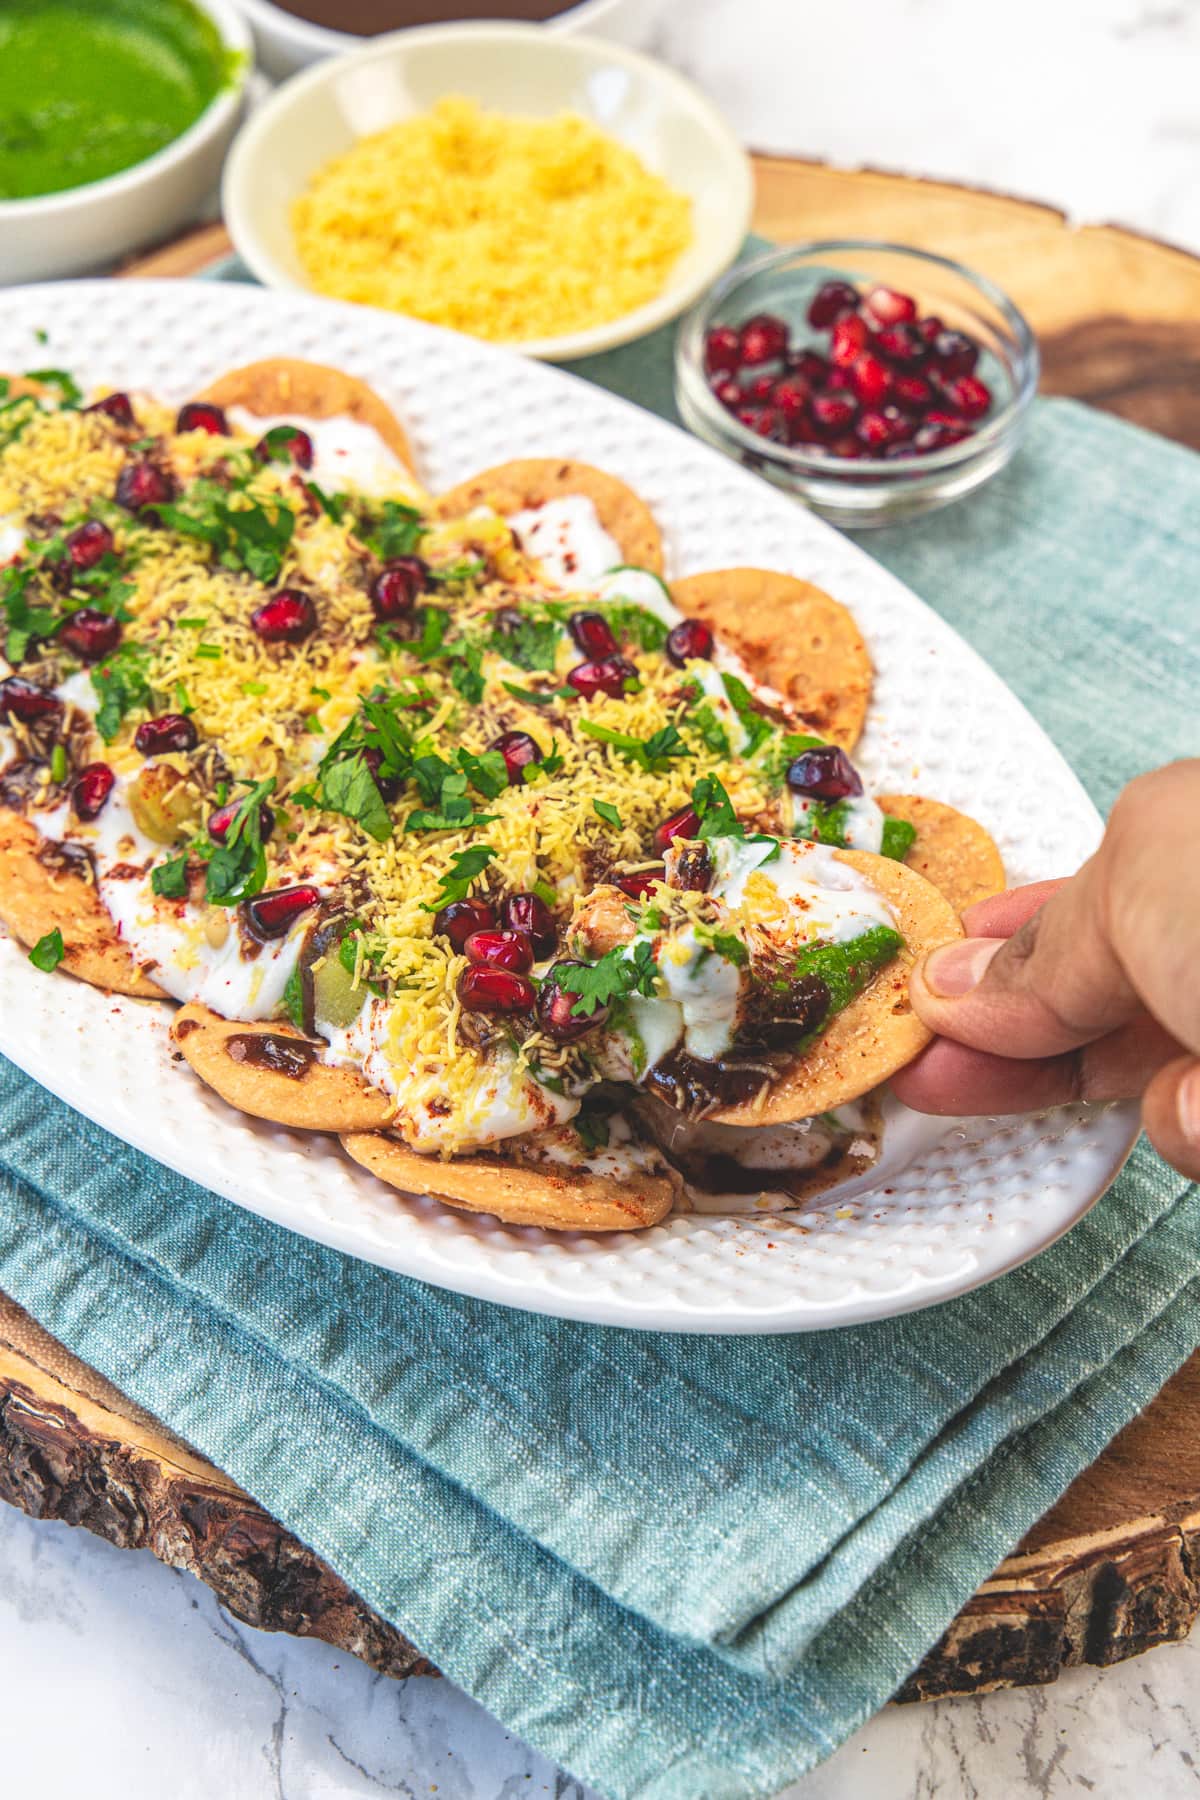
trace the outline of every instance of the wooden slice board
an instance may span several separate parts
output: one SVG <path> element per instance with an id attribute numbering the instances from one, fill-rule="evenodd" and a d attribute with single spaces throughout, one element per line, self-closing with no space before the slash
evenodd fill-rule
<path id="1" fill-rule="evenodd" d="M 782 158 L 758 157 L 756 229 L 777 241 L 855 235 L 886 238 L 941 251 L 989 275 L 1017 299 L 1042 339 L 1045 391 L 1077 397 L 1200 448 L 1200 259 L 1118 227 L 1071 228 L 1058 211 L 1011 197 L 870 170 L 846 171 Z M 145 1548 L 202 1578 L 234 1614 L 252 1625 L 322 1638 L 394 1676 L 432 1671 L 420 1653 L 232 1482 L 75 1358 L 0 1294 L 0 1497 L 32 1515 L 82 1524 L 120 1546 Z M 980 1589 L 897 1696 L 911 1700 L 1053 1681 L 1062 1667 L 1079 1663 L 1107 1664 L 1186 1634 L 1200 1609 L 1200 1353 L 1075 1483 Z M 232 249 L 221 225 L 205 226 L 128 266 L 122 274 L 178 277 L 196 274 Z"/>

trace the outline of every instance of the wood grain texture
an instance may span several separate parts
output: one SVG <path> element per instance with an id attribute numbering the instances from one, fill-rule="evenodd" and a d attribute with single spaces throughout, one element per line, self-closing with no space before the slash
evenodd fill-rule
<path id="1" fill-rule="evenodd" d="M 1073 228 L 1055 209 L 1006 196 L 869 169 L 850 171 L 779 158 L 757 157 L 756 230 L 777 240 L 870 235 L 938 250 L 990 275 L 1016 299 L 1042 338 L 1045 392 L 1074 395 L 1183 443 L 1200 447 L 1200 259 L 1122 228 Z M 238 1617 L 261 1627 L 318 1636 L 392 1675 L 431 1671 L 417 1651 L 229 1479 L 171 1435 L 0 1296 L 0 1496 L 30 1514 L 83 1524 L 115 1543 L 149 1547 L 164 1560 L 195 1571 Z M 907 1701 L 1051 1682 L 1066 1665 L 1110 1663 L 1186 1634 L 1200 1609 L 1200 1353 L 1076 1481 L 975 1595 L 896 1697 Z M 232 248 L 221 226 L 210 224 L 126 267 L 125 274 L 177 277 L 195 274 Z"/>

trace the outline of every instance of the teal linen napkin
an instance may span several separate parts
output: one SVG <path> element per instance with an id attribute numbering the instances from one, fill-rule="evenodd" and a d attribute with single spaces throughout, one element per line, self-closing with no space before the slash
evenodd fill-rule
<path id="1" fill-rule="evenodd" d="M 767 1339 L 680 1338 L 589 1327 L 506 1311 L 376 1270 L 261 1223 L 128 1149 L 0 1063 L 0 1284 L 80 1354 L 227 1470 L 508 1726 L 619 1800 L 763 1800 L 825 1756 L 887 1698 L 1001 1556 L 1200 1341 L 1199 1198 L 1141 1145 L 1114 1189 L 1063 1242 L 1023 1270 L 935 1311 L 845 1332 Z M 1019 461 L 979 496 L 909 529 L 870 537 L 868 547 L 944 613 L 1023 695 L 1104 806 L 1132 773 L 1189 750 L 1200 657 L 1191 627 L 1200 480 L 1192 455 L 1066 402 L 1041 402 Z M 578 370 L 668 412 L 669 339 L 662 334 Z"/>

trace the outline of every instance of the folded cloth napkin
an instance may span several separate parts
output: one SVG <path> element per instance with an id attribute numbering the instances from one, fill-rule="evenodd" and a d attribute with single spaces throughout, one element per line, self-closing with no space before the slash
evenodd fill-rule
<path id="1" fill-rule="evenodd" d="M 230 1473 L 503 1722 L 617 1800 L 762 1800 L 818 1762 L 885 1701 L 996 1562 L 1200 1342 L 1200 1198 L 1141 1145 L 1112 1191 L 1057 1247 L 994 1285 L 927 1313 L 842 1332 L 758 1339 L 674 1337 L 584 1326 L 504 1310 L 377 1270 L 263 1223 L 133 1152 L 0 1063 L 0 1284 L 66 1343 Z M 1011 470 L 969 501 L 906 529 L 871 536 L 868 547 L 944 613 L 1001 671 L 1054 736 L 1103 806 L 1131 774 L 1186 751 L 1200 666 L 1191 618 L 1200 533 L 1200 468 L 1191 454 L 1067 402 L 1038 404 L 1027 447 Z M 669 344 L 662 334 L 580 371 L 668 412 Z"/>

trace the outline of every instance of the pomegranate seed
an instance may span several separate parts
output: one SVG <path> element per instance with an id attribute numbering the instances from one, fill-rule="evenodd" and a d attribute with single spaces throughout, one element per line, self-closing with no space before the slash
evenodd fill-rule
<path id="1" fill-rule="evenodd" d="M 811 412 L 815 428 L 823 436 L 831 437 L 844 431 L 854 423 L 858 410 L 857 401 L 849 395 L 835 392 L 815 395 L 811 404 Z"/>
<path id="2" fill-rule="evenodd" d="M 88 413 L 97 413 L 107 416 L 120 425 L 131 426 L 135 424 L 135 417 L 128 393 L 119 391 L 110 394 L 82 409 Z"/>
<path id="3" fill-rule="evenodd" d="M 528 733 L 518 730 L 511 730 L 501 734 L 488 746 L 491 750 L 500 752 L 504 759 L 509 786 L 523 785 L 526 767 L 542 762 L 543 754 L 537 743 Z"/>
<path id="4" fill-rule="evenodd" d="M 286 935 L 293 923 L 305 912 L 319 904 L 322 895 L 317 887 L 306 883 L 261 894 L 244 903 L 244 911 L 251 930 L 261 938 L 277 938 Z"/>
<path id="5" fill-rule="evenodd" d="M 875 336 L 874 342 L 878 352 L 890 361 L 906 365 L 920 362 L 927 355 L 927 347 L 912 323 L 902 323 L 882 328 Z"/>
<path id="6" fill-rule="evenodd" d="M 952 330 L 940 330 L 934 337 L 932 345 L 932 356 L 940 372 L 946 376 L 972 374 L 978 361 L 979 347 L 968 335 Z"/>
<path id="7" fill-rule="evenodd" d="M 942 408 L 933 408 L 926 415 L 924 423 L 937 426 L 943 426 L 953 429 L 960 429 L 964 431 L 968 430 L 968 421 L 959 414 L 951 412 Z"/>
<path id="8" fill-rule="evenodd" d="M 804 379 L 813 387 L 818 387 L 826 383 L 830 370 L 830 365 L 826 359 L 814 350 L 806 349 L 794 354 L 788 358 L 788 370 Z"/>
<path id="9" fill-rule="evenodd" d="M 861 458 L 865 453 L 862 446 L 854 435 L 848 434 L 834 439 L 827 447 L 832 454 L 844 459 L 850 459 Z"/>
<path id="10" fill-rule="evenodd" d="M 714 383 L 712 391 L 716 399 L 728 409 L 733 410 L 740 406 L 742 401 L 742 390 L 738 382 L 730 377 L 726 377 Z"/>
<path id="11" fill-rule="evenodd" d="M 855 432 L 858 441 L 870 452 L 880 450 L 894 439 L 891 424 L 881 411 L 871 410 L 863 413 L 857 422 Z"/>
<path id="12" fill-rule="evenodd" d="M 890 392 L 890 397 L 895 404 L 907 411 L 923 412 L 933 400 L 933 388 L 922 376 L 908 373 L 900 373 L 895 376 Z"/>
<path id="13" fill-rule="evenodd" d="M 207 827 L 210 838 L 218 844 L 224 843 L 241 803 L 233 800 L 210 814 Z M 261 841 L 266 842 L 273 833 L 275 822 L 275 812 L 264 803 L 259 807 L 259 832 Z"/>
<path id="14" fill-rule="evenodd" d="M 62 703 L 56 696 L 35 684 L 16 675 L 0 681 L 0 718 L 30 724 L 42 719 L 56 719 L 61 716 L 63 709 Z"/>
<path id="15" fill-rule="evenodd" d="M 387 802 L 392 802 L 398 797 L 402 784 L 398 777 L 382 775 L 383 753 L 378 747 L 368 746 L 362 752 L 363 758 L 382 797 Z"/>
<path id="16" fill-rule="evenodd" d="M 854 393 L 866 406 L 876 406 L 888 391 L 893 378 L 891 373 L 879 358 L 868 352 L 858 357 L 850 367 L 850 382 Z"/>
<path id="17" fill-rule="evenodd" d="M 835 745 L 822 745 L 804 752 L 791 763 L 786 774 L 787 784 L 792 790 L 805 796 L 826 799 L 840 799 L 861 795 L 863 791 L 862 782 L 844 750 Z"/>
<path id="18" fill-rule="evenodd" d="M 265 642 L 294 644 L 306 640 L 316 628 L 317 618 L 315 606 L 310 596 L 301 590 L 293 588 L 283 588 L 251 613 L 250 625 Z"/>
<path id="19" fill-rule="evenodd" d="M 753 378 L 747 385 L 744 391 L 746 399 L 754 404 L 763 405 L 770 401 L 777 381 L 776 374 L 763 374 Z"/>
<path id="20" fill-rule="evenodd" d="M 738 331 L 729 326 L 719 326 L 709 331 L 705 340 L 705 369 L 710 374 L 733 372 L 737 367 L 740 359 Z"/>
<path id="21" fill-rule="evenodd" d="M 838 280 L 832 280 L 825 283 L 818 289 L 808 309 L 807 316 L 808 323 L 817 329 L 823 329 L 836 323 L 844 314 L 852 313 L 857 309 L 860 299 L 859 293 L 851 284 Z"/>
<path id="22" fill-rule="evenodd" d="M 834 326 L 831 341 L 830 357 L 834 365 L 847 367 L 855 361 L 867 346 L 869 333 L 866 321 L 856 314 L 840 319 Z"/>
<path id="23" fill-rule="evenodd" d="M 783 320 L 771 314 L 761 314 L 753 317 L 742 326 L 739 336 L 739 358 L 742 365 L 753 366 L 780 359 L 785 355 L 788 345 L 788 328 Z"/>
<path id="24" fill-rule="evenodd" d="M 175 493 L 175 482 L 170 474 L 148 460 L 126 462 L 120 471 L 115 490 L 115 498 L 118 504 L 133 513 L 140 513 L 146 509 L 172 500 Z"/>
<path id="25" fill-rule="evenodd" d="M 920 452 L 927 452 L 951 446 L 972 435 L 971 428 L 965 424 L 956 425 L 926 422 L 918 429 L 913 440 L 914 448 Z"/>
<path id="26" fill-rule="evenodd" d="M 700 820 L 693 807 L 688 806 L 680 809 L 663 821 L 654 831 L 653 844 L 656 851 L 662 856 L 676 839 L 695 839 L 699 836 Z"/>
<path id="27" fill-rule="evenodd" d="M 190 402 L 181 407 L 176 418 L 175 429 L 177 433 L 201 431 L 211 435 L 226 436 L 230 433 L 224 409 L 210 402 Z"/>
<path id="28" fill-rule="evenodd" d="M 136 730 L 134 740 L 136 749 L 145 757 L 174 752 L 186 752 L 196 747 L 198 740 L 197 728 L 189 717 L 176 713 L 168 713 L 143 722 Z"/>
<path id="29" fill-rule="evenodd" d="M 461 953 L 468 937 L 478 931 L 496 928 L 495 910 L 484 900 L 469 898 L 449 903 L 436 914 L 433 925 L 434 934 L 447 937 L 455 950 Z"/>
<path id="30" fill-rule="evenodd" d="M 536 957 L 540 960 L 551 955 L 556 947 L 558 934 L 556 924 L 548 907 L 537 895 L 530 893 L 519 893 L 505 898 L 501 911 L 502 925 L 510 932 L 522 933 L 530 940 Z"/>
<path id="31" fill-rule="evenodd" d="M 804 412 L 812 391 L 808 381 L 798 374 L 786 377 L 775 384 L 771 398 L 774 406 L 789 424 Z"/>
<path id="32" fill-rule="evenodd" d="M 848 392 L 852 391 L 852 383 L 850 371 L 845 367 L 834 367 L 830 371 L 822 391 L 828 392 L 835 391 Z"/>
<path id="33" fill-rule="evenodd" d="M 601 1005 L 588 1015 L 577 1015 L 574 1011 L 578 996 L 561 984 L 561 971 L 590 966 L 576 960 L 564 959 L 553 966 L 538 995 L 537 1004 L 538 1025 L 545 1035 L 560 1043 L 571 1042 L 600 1025 L 607 1016 L 608 1006 Z"/>
<path id="34" fill-rule="evenodd" d="M 937 315 L 929 315 L 919 319 L 916 323 L 916 328 L 923 341 L 928 345 L 932 344 L 944 329 L 943 321 Z"/>
<path id="35" fill-rule="evenodd" d="M 108 526 L 97 520 L 90 520 L 85 522 L 70 533 L 64 542 L 72 567 L 77 570 L 86 571 L 95 566 L 113 547 L 114 542 L 113 535 Z"/>
<path id="36" fill-rule="evenodd" d="M 714 637 L 712 631 L 702 620 L 688 617 L 676 624 L 668 634 L 665 646 L 667 657 L 680 668 L 689 659 L 711 659 L 714 648 Z"/>
<path id="37" fill-rule="evenodd" d="M 472 963 L 506 969 L 518 974 L 526 974 L 533 965 L 534 955 L 532 942 L 526 933 L 514 930 L 483 929 L 472 932 L 464 942 L 464 952 Z"/>
<path id="38" fill-rule="evenodd" d="M 820 440 L 811 418 L 807 413 L 803 413 L 788 420 L 788 442 L 792 444 L 815 444 Z"/>
<path id="39" fill-rule="evenodd" d="M 783 441 L 787 434 L 787 423 L 784 416 L 778 409 L 771 407 L 763 407 L 759 409 L 752 409 L 748 427 L 759 436 L 777 441 Z"/>
<path id="40" fill-rule="evenodd" d="M 639 900 L 644 899 L 650 894 L 655 884 L 665 880 L 665 867 L 661 864 L 652 869 L 615 877 L 614 884 L 622 892 L 631 898 Z"/>
<path id="41" fill-rule="evenodd" d="M 601 693 L 616 698 L 622 697 L 626 691 L 625 682 L 637 679 L 637 669 L 624 656 L 616 655 L 597 660 L 580 663 L 567 673 L 566 680 L 583 698 L 590 699 Z"/>
<path id="42" fill-rule="evenodd" d="M 887 405 L 882 408 L 882 415 L 891 428 L 893 441 L 906 441 L 912 437 L 918 425 L 918 419 L 907 414 L 894 405 Z"/>
<path id="43" fill-rule="evenodd" d="M 73 808 L 78 818 L 85 821 L 94 820 L 102 810 L 110 795 L 115 784 L 115 774 L 109 765 L 98 761 L 87 765 L 82 769 L 72 785 L 71 794 Z"/>
<path id="44" fill-rule="evenodd" d="M 58 633 L 58 640 L 84 661 L 90 663 L 98 661 L 111 654 L 121 640 L 122 626 L 118 619 L 91 607 L 83 607 L 71 616 Z"/>
<path id="45" fill-rule="evenodd" d="M 293 464 L 304 470 L 311 469 L 314 459 L 314 446 L 310 435 L 297 427 L 285 425 L 273 428 L 270 434 L 264 435 L 255 446 L 254 455 L 261 463 L 276 460 L 281 449 Z"/>
<path id="46" fill-rule="evenodd" d="M 599 661 L 617 654 L 618 646 L 609 622 L 603 615 L 594 611 L 580 611 L 572 614 L 569 620 L 569 629 L 579 649 L 590 659 Z"/>
<path id="47" fill-rule="evenodd" d="M 963 375 L 938 381 L 943 394 L 954 411 L 969 421 L 979 420 L 989 409 L 992 401 L 991 390 L 981 381 L 972 375 Z"/>
<path id="48" fill-rule="evenodd" d="M 511 1014 L 533 1010 L 537 997 L 535 988 L 525 975 L 502 968 L 478 964 L 469 967 L 460 974 L 455 988 L 463 1009 L 472 1012 Z"/>
<path id="49" fill-rule="evenodd" d="M 396 619 L 410 613 L 418 596 L 426 587 L 429 575 L 429 565 L 419 556 L 407 555 L 390 560 L 375 578 L 370 588 L 370 597 L 376 617 L 382 620 Z"/>
<path id="50" fill-rule="evenodd" d="M 892 325 L 913 320 L 917 315 L 917 305 L 912 297 L 881 285 L 873 288 L 866 294 L 863 305 L 881 325 Z"/>

